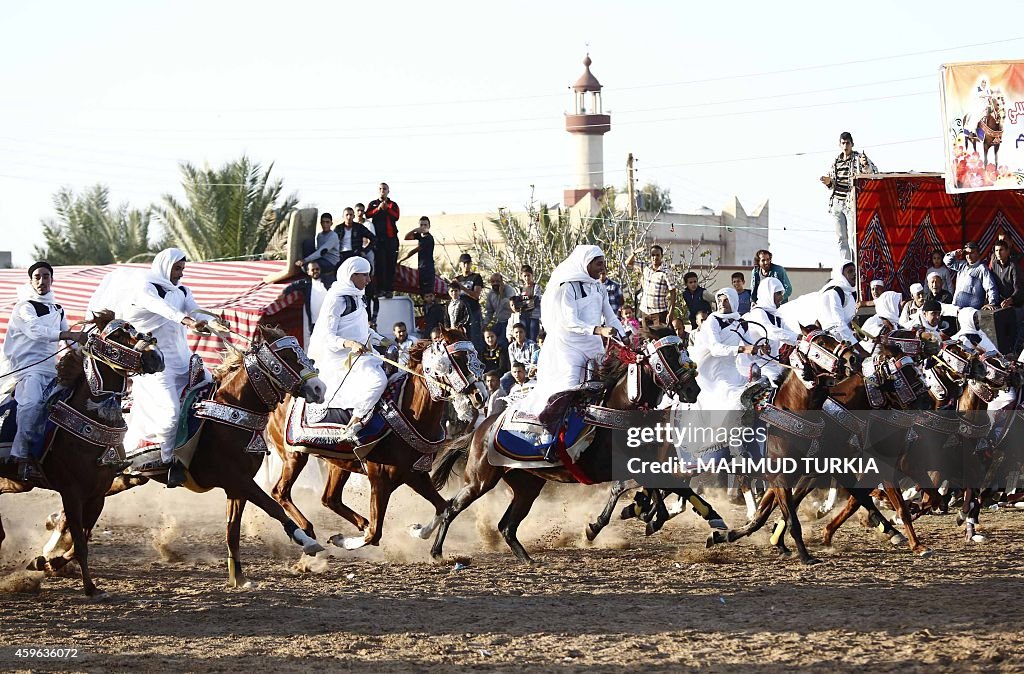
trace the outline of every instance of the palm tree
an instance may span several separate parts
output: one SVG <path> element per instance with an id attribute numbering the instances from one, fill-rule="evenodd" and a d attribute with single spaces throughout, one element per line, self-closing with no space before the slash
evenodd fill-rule
<path id="1" fill-rule="evenodd" d="M 57 219 L 43 220 L 44 247 L 35 246 L 35 255 L 57 265 L 87 264 L 100 265 L 127 261 L 153 254 L 155 250 L 149 241 L 150 210 L 135 209 L 123 204 L 113 210 L 109 203 L 109 189 L 99 183 L 78 196 L 70 188 L 62 188 L 53 196 Z"/>
<path id="2" fill-rule="evenodd" d="M 294 193 L 278 203 L 284 186 L 281 180 L 270 181 L 271 164 L 265 168 L 245 156 L 229 162 L 218 169 L 199 168 L 188 162 L 180 164 L 187 203 L 182 203 L 170 194 L 163 195 L 163 204 L 156 207 L 158 218 L 165 227 L 170 242 L 185 251 L 189 258 L 196 261 L 217 259 L 254 257 L 264 253 L 270 240 L 284 227 L 288 214 L 297 204 L 298 196 Z"/>

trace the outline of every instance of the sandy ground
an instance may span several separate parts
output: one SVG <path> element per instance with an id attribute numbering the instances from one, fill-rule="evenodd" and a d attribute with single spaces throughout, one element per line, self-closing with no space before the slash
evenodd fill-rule
<path id="1" fill-rule="evenodd" d="M 592 546 L 581 540 L 582 524 L 597 510 L 607 491 L 598 487 L 550 487 L 520 533 L 537 564 L 519 565 L 491 532 L 508 499 L 502 488 L 462 516 L 451 529 L 444 563 L 429 562 L 429 542 L 410 539 L 404 527 L 428 518 L 430 507 L 406 489 L 393 501 L 383 547 L 353 552 L 333 548 L 312 563 L 315 572 L 298 573 L 293 567 L 300 554 L 274 522 L 250 506 L 244 523 L 242 554 L 254 588 L 226 590 L 223 536 L 224 504 L 221 492 L 197 495 L 152 484 L 109 499 L 91 545 L 94 575 L 111 597 L 99 603 L 85 599 L 79 580 L 47 577 L 33 594 L 34 577 L 19 571 L 46 537 L 39 523 L 58 503 L 53 494 L 4 495 L 0 500 L 8 536 L 0 556 L 0 671 L 311 671 L 491 671 L 552 672 L 644 670 L 648 672 L 709 671 L 1024 671 L 1024 620 L 1017 609 L 1024 598 L 1024 512 L 985 512 L 982 527 L 991 542 L 967 546 L 951 517 L 928 517 L 918 529 L 937 553 L 930 559 L 915 558 L 906 548 L 895 549 L 852 522 L 838 534 L 835 549 L 813 548 L 824 563 L 810 568 L 767 552 L 763 535 L 748 542 L 705 552 L 706 525 L 689 512 L 672 521 L 656 538 L 645 539 L 639 522 L 614 522 Z M 298 503 L 314 520 L 320 540 L 353 528 L 322 508 L 313 492 L 302 491 Z M 19 660 L 13 652 L 17 646 L 75 646 L 80 652 L 74 661 Z M 350 486 L 347 501 L 366 513 L 366 496 Z M 741 524 L 739 509 L 721 506 L 730 524 Z M 820 524 L 811 522 L 809 539 L 817 539 Z"/>

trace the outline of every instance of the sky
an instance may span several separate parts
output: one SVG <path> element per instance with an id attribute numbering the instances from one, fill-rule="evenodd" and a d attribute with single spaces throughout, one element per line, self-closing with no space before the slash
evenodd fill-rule
<path id="1" fill-rule="evenodd" d="M 54 216 L 52 195 L 63 186 L 81 191 L 98 182 L 109 187 L 113 202 L 144 208 L 169 193 L 181 198 L 179 162 L 218 165 L 244 154 L 267 165 L 304 204 L 331 211 L 375 198 L 377 182 L 387 181 L 411 228 L 420 213 L 495 212 L 500 206 L 519 210 L 531 197 L 555 205 L 573 182 L 573 145 L 562 121 L 588 51 L 612 121 L 605 139 L 605 183 L 623 186 L 627 153 L 637 157 L 638 180 L 670 188 L 674 211 L 722 207 L 734 193 L 748 211 L 769 199 L 771 245 L 777 262 L 790 266 L 832 265 L 836 247 L 827 211 L 828 191 L 817 181 L 838 151 L 838 134 L 847 129 L 882 171 L 942 171 L 938 67 L 947 62 L 1024 58 L 1024 31 L 1010 22 L 971 22 L 960 2 L 662 2 L 515 3 L 181 2 L 13 3 L 4 10 L 5 36 L 0 49 L 0 248 L 13 250 L 15 265 L 27 265 L 42 237 L 41 221 Z"/>

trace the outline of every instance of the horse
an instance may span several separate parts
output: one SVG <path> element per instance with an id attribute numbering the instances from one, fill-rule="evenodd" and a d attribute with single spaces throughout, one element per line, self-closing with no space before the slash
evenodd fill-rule
<path id="1" fill-rule="evenodd" d="M 423 540 L 430 536 L 447 503 L 430 481 L 429 472 L 413 467 L 419 460 L 429 462 L 432 454 L 460 441 L 444 442 L 443 426 L 447 404 L 450 398 L 461 420 L 472 422 L 475 416 L 473 410 L 482 408 L 486 401 L 482 381 L 482 365 L 461 329 L 444 329 L 439 341 L 421 340 L 410 348 L 407 381 L 395 408 L 411 429 L 415 425 L 416 434 L 392 432 L 379 441 L 360 459 L 353 454 L 351 444 L 336 444 L 329 453 L 313 448 L 290 446 L 285 439 L 289 405 L 284 405 L 272 414 L 268 427 L 268 436 L 283 463 L 282 472 L 272 491 L 273 496 L 310 537 L 315 537 L 313 525 L 291 500 L 291 489 L 312 454 L 318 454 L 328 466 L 328 474 L 322 498 L 322 504 L 355 526 L 363 536 L 355 537 L 332 536 L 329 541 L 347 549 L 379 544 L 389 499 L 394 490 L 405 483 L 435 507 L 435 518 L 428 526 L 412 525 L 410 534 Z M 342 503 L 342 490 L 351 473 L 366 473 L 371 487 L 369 520 Z M 422 441 L 440 435 L 443 441 Z"/>
<path id="2" fill-rule="evenodd" d="M 993 164 L 998 166 L 998 152 L 1002 141 L 1004 112 L 1000 97 L 991 97 L 990 102 L 980 120 L 972 131 L 967 131 L 966 126 L 968 119 L 967 115 L 963 119 L 965 134 L 965 149 L 968 142 L 972 145 L 972 149 L 976 152 L 978 140 L 982 141 L 984 167 L 988 166 L 988 153 L 991 148 L 994 152 Z"/>
<path id="3" fill-rule="evenodd" d="M 57 383 L 70 391 L 70 396 L 53 403 L 48 419 L 57 426 L 41 465 L 45 483 L 38 485 L 16 479 L 14 464 L 0 465 L 0 493 L 24 493 L 39 485 L 60 493 L 65 514 L 65 526 L 72 543 L 63 555 L 49 559 L 40 555 L 29 565 L 30 569 L 59 573 L 72 559 L 78 561 L 86 597 L 103 598 L 107 594 L 98 588 L 91 575 L 88 557 L 88 537 L 104 507 L 105 496 L 115 476 L 122 468 L 123 451 L 118 452 L 126 429 L 121 410 L 121 400 L 127 388 L 126 379 L 131 375 L 155 373 L 164 370 L 163 357 L 151 335 L 138 333 L 128 322 L 114 319 L 112 311 L 101 311 L 85 324 L 91 331 L 84 346 L 65 355 L 57 364 Z M 6 537 L 0 522 L 0 544 Z"/>
<path id="4" fill-rule="evenodd" d="M 455 447 L 443 456 L 433 474 L 434 485 L 440 489 L 448 481 L 458 460 L 468 454 L 464 475 L 466 483 L 447 504 L 441 516 L 431 554 L 436 561 L 442 558 L 444 541 L 452 521 L 471 504 L 504 480 L 513 492 L 513 498 L 498 525 L 499 531 L 517 559 L 528 564 L 532 560 L 517 537 L 518 526 L 525 518 L 547 482 L 580 483 L 583 478 L 592 483 L 610 482 L 615 479 L 612 473 L 613 430 L 602 425 L 596 427 L 592 442 L 571 467 L 515 468 L 491 465 L 487 458 L 487 439 L 493 425 L 503 418 L 503 414 L 488 417 L 474 432 L 468 447 Z M 603 373 L 603 409 L 615 416 L 613 410 L 653 409 L 664 391 L 675 391 L 684 402 L 695 402 L 699 389 L 694 378 L 696 371 L 680 339 L 674 335 L 648 340 L 633 370 L 639 381 L 637 387 L 627 383 L 626 368 L 621 359 L 628 350 L 622 349 L 618 358 L 611 356 Z"/>
<path id="5" fill-rule="evenodd" d="M 217 388 L 211 399 L 195 403 L 196 415 L 206 420 L 194 442 L 194 452 L 187 466 L 187 489 L 202 493 L 214 488 L 222 488 L 227 498 L 226 542 L 227 544 L 228 587 L 246 587 L 250 585 L 243 572 L 239 550 L 242 516 L 246 504 L 251 502 L 282 524 L 288 538 L 301 546 L 305 554 L 313 556 L 325 549 L 290 519 L 281 506 L 253 481 L 267 452 L 262 436 L 270 415 L 289 394 L 320 404 L 324 399 L 325 385 L 296 339 L 275 328 L 260 325 L 246 351 L 233 347 L 213 373 Z M 125 471 L 116 477 L 107 495 L 119 493 L 153 480 L 167 483 L 166 467 L 151 470 Z M 217 330 L 215 323 L 211 323 L 211 329 Z"/>

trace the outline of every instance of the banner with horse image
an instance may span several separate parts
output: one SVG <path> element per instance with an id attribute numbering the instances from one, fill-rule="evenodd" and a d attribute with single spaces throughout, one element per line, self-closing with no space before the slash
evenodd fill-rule
<path id="1" fill-rule="evenodd" d="M 1024 185 L 1024 61 L 1003 61 L 948 64 L 941 67 L 941 95 L 944 135 L 946 191 L 950 193 L 1008 189 L 1021 189 Z"/>

